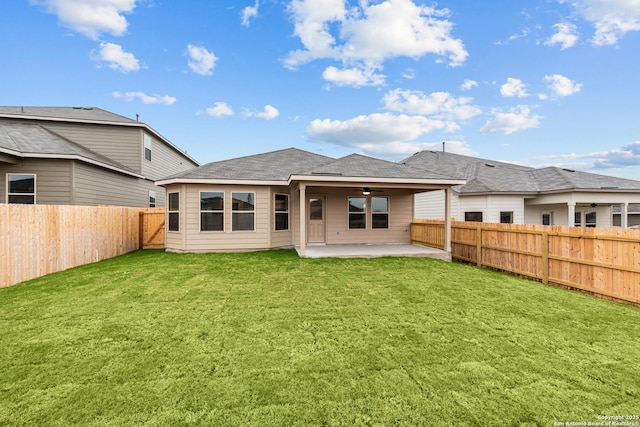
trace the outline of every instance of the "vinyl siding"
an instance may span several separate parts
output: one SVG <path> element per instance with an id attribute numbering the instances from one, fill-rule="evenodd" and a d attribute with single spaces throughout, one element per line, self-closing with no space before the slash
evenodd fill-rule
<path id="1" fill-rule="evenodd" d="M 270 238 L 269 247 L 274 248 L 293 247 L 293 231 L 295 224 L 293 212 L 293 198 L 288 187 L 271 187 L 270 192 L 269 222 Z M 289 194 L 289 229 L 276 231 L 275 228 L 275 194 Z"/>
<path id="2" fill-rule="evenodd" d="M 445 215 L 445 190 L 436 190 L 428 192 L 415 194 L 415 205 L 414 212 L 415 218 L 430 219 L 442 219 Z M 460 215 L 460 203 L 458 194 L 452 191 L 451 195 L 451 210 L 452 216 L 459 221 Z"/>
<path id="3" fill-rule="evenodd" d="M 72 180 L 72 161 L 68 160 L 28 159 L 24 159 L 15 165 L 0 163 L 0 203 L 6 203 L 7 188 L 6 177 L 6 173 L 13 173 L 36 174 L 36 204 L 42 204 L 65 205 L 72 204 L 72 195 L 70 183 Z"/>
<path id="4" fill-rule="evenodd" d="M 271 214 L 270 187 L 223 185 L 219 186 L 203 185 L 190 185 L 182 187 L 181 196 L 180 232 L 167 232 L 167 249 L 177 251 L 200 252 L 257 250 L 270 248 L 271 223 L 270 218 Z M 225 193 L 224 231 L 200 231 L 200 191 L 219 191 Z M 232 192 L 255 192 L 254 231 L 232 231 Z M 167 186 L 167 193 L 175 191 L 176 186 Z"/>
<path id="5" fill-rule="evenodd" d="M 164 188 L 155 186 L 151 181 L 114 172 L 82 162 L 75 162 L 74 168 L 75 182 L 75 205 L 112 205 L 138 207 L 149 207 L 149 190 L 156 191 L 156 207 L 164 206 Z"/>
<path id="6" fill-rule="evenodd" d="M 180 172 L 194 168 L 196 164 L 167 145 L 163 142 L 155 138 L 150 133 L 146 133 L 151 137 L 152 142 L 151 155 L 151 161 L 144 159 L 144 143 L 140 141 L 141 147 L 141 151 L 140 155 L 142 159 L 142 174 L 147 178 L 155 181 Z"/>
<path id="7" fill-rule="evenodd" d="M 568 226 L 574 226 L 573 220 L 569 221 L 568 214 L 568 208 L 566 204 L 559 204 L 555 205 L 537 205 L 527 206 L 525 212 L 525 219 L 527 224 L 542 224 L 541 218 L 542 212 L 553 212 L 553 225 Z M 575 206 L 575 212 L 582 212 L 584 221 L 584 213 L 596 211 L 596 227 L 601 228 L 607 228 L 612 227 L 610 209 L 608 206 L 600 206 L 593 208 L 586 206 Z"/>
<path id="8" fill-rule="evenodd" d="M 72 141 L 82 145 L 91 150 L 118 162 L 136 172 L 141 173 L 142 149 L 142 129 L 135 127 L 130 127 L 80 123 L 73 123 L 37 122 L 42 126 Z"/>

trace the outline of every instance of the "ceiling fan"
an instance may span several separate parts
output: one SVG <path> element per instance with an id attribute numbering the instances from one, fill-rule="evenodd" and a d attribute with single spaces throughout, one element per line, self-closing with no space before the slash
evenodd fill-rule
<path id="1" fill-rule="evenodd" d="M 383 192 L 383 190 L 380 190 L 372 189 L 368 187 L 363 187 L 362 192 L 363 195 L 368 195 L 372 192 Z"/>

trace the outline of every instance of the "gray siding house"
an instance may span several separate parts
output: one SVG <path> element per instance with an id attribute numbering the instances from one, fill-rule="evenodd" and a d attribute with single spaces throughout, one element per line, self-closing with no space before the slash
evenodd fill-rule
<path id="1" fill-rule="evenodd" d="M 249 250 L 295 247 L 301 256 L 305 256 L 307 245 L 322 245 L 411 243 L 410 225 L 413 220 L 414 194 L 441 190 L 448 195 L 452 186 L 463 184 L 464 180 L 433 172 L 425 172 L 409 166 L 355 154 L 336 159 L 293 148 L 210 163 L 160 180 L 157 184 L 165 187 L 167 195 L 166 250 L 178 252 L 207 252 Z M 450 251 L 450 223 L 445 225 L 445 250 Z M 447 209 L 447 198 L 441 202 L 443 211 Z"/>
<path id="2" fill-rule="evenodd" d="M 455 220 L 500 223 L 534 224 L 606 228 L 616 226 L 626 228 L 637 223 L 631 207 L 640 202 L 640 181 L 584 172 L 556 167 L 536 168 L 437 151 L 422 151 L 404 160 L 403 163 L 424 171 L 447 172 L 459 178 L 467 180 L 465 184 L 453 187 L 451 205 L 451 214 Z M 415 218 L 444 218 L 442 206 L 444 196 L 443 192 L 416 194 L 415 209 Z"/>
<path id="3" fill-rule="evenodd" d="M 0 107 L 0 203 L 52 204 L 69 205 L 113 205 L 139 207 L 160 207 L 165 205 L 164 190 L 153 183 L 161 177 L 185 171 L 198 166 L 198 162 L 192 158 L 145 123 L 125 117 L 94 107 L 11 107 Z"/>

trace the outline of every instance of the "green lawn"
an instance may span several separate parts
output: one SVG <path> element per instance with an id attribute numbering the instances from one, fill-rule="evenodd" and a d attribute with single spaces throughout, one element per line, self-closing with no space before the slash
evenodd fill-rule
<path id="1" fill-rule="evenodd" d="M 552 426 L 556 422 L 595 422 L 599 415 L 640 415 L 640 309 L 470 266 L 419 258 L 343 259 L 301 259 L 289 250 L 240 254 L 171 254 L 160 251 L 142 251 L 48 276 L 0 290 L 0 425 L 38 426 L 101 425 L 402 425 L 451 426 L 533 425 Z"/>

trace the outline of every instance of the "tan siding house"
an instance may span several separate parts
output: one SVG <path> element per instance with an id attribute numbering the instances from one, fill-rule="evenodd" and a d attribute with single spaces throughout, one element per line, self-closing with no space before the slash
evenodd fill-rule
<path id="1" fill-rule="evenodd" d="M 165 206 L 164 189 L 155 185 L 154 181 L 164 176 L 185 171 L 197 167 L 198 163 L 146 124 L 94 107 L 0 107 L 0 203 L 24 203 L 90 205 L 116 205 L 138 207 Z"/>
<path id="2" fill-rule="evenodd" d="M 416 193 L 440 190 L 449 191 L 451 187 L 465 182 L 439 174 L 428 174 L 405 165 L 354 154 L 336 159 L 292 148 L 262 154 L 212 163 L 159 180 L 156 184 L 165 187 L 167 200 L 166 247 L 168 251 L 188 252 L 238 251 L 296 247 L 301 256 L 305 256 L 306 246 L 311 245 L 410 243 L 410 224 L 413 219 L 413 200 Z"/>

